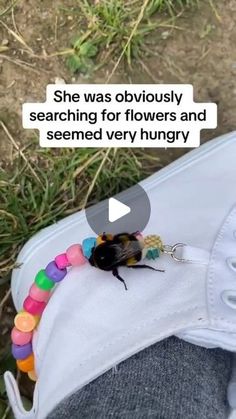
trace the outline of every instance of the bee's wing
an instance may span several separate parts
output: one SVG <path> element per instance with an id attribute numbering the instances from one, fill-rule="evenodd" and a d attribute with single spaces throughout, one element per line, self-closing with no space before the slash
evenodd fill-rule
<path id="1" fill-rule="evenodd" d="M 124 245 L 120 245 L 116 244 L 110 246 L 115 249 L 116 257 L 116 262 L 117 264 L 130 261 L 130 264 L 134 264 L 139 260 L 138 256 L 140 256 L 141 248 L 140 243 L 137 241 L 129 241 Z"/>

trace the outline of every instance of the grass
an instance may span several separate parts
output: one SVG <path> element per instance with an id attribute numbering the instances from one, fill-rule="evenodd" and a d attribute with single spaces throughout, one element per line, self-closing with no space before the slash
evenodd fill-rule
<path id="1" fill-rule="evenodd" d="M 143 151 L 111 150 L 106 156 L 106 150 L 84 149 L 79 151 L 69 150 L 45 150 L 37 148 L 37 138 L 32 146 L 27 147 L 24 151 L 19 150 L 7 127 L 2 126 L 4 134 L 13 144 L 16 151 L 11 166 L 4 169 L 0 167 L 0 238 L 1 242 L 0 255 L 0 272 L 4 277 L 9 274 L 17 254 L 23 243 L 34 233 L 62 217 L 83 207 L 88 203 L 94 202 L 125 188 L 136 182 L 151 172 L 153 159 Z M 200 0 L 82 0 L 71 8 L 60 7 L 60 11 L 73 16 L 79 30 L 72 43 L 73 48 L 64 51 L 69 66 L 72 71 L 86 71 L 97 66 L 103 65 L 111 59 L 115 64 L 109 76 L 111 77 L 123 57 L 129 65 L 143 53 L 147 41 L 151 32 L 157 28 L 168 27 L 173 29 L 176 17 L 188 7 L 197 6 Z M 26 44 L 21 34 L 14 24 L 15 30 L 10 29 L 7 24 L 0 20 L 1 24 L 18 43 L 23 51 L 34 56 L 32 48 Z M 15 0 L 12 4 L 0 12 L 0 17 L 11 14 L 14 23 L 14 8 L 19 1 Z M 51 55 L 64 55 L 62 51 Z M 208 1 L 213 9 L 213 0 Z M 143 167 L 144 160 L 149 167 Z M 16 58 L 8 57 L 16 62 Z M 102 163 L 102 170 L 98 169 Z"/>
<path id="2" fill-rule="evenodd" d="M 78 7 L 71 9 L 62 8 L 64 11 L 74 15 L 78 20 L 78 25 L 81 29 L 72 41 L 71 49 L 64 51 L 67 56 L 67 65 L 72 72 L 80 71 L 86 73 L 92 69 L 102 67 L 110 58 L 123 57 L 130 67 L 132 60 L 141 56 L 145 50 L 145 43 L 148 35 L 158 28 L 177 28 L 174 24 L 176 18 L 185 8 L 198 4 L 198 0 L 147 0 L 143 2 L 139 0 L 110 0 L 90 2 L 86 0 L 81 0 Z M 94 66 L 94 58 L 97 57 L 98 64 Z"/>
<path id="3" fill-rule="evenodd" d="M 0 238 L 1 242 L 0 255 L 0 273 L 5 276 L 9 274 L 19 249 L 26 240 L 40 229 L 68 214 L 81 208 L 89 203 L 94 202 L 119 191 L 133 184 L 152 171 L 153 157 L 148 156 L 144 151 L 110 150 L 106 155 L 106 150 L 47 150 L 39 149 L 36 145 L 38 140 L 34 141 L 35 146 L 26 147 L 24 152 L 18 148 L 7 127 L 2 122 L 2 127 L 4 134 L 13 145 L 16 151 L 11 167 L 0 169 L 0 217 Z M 198 0 L 97 0 L 93 1 L 81 0 L 72 8 L 60 7 L 61 12 L 73 15 L 76 19 L 79 32 L 72 42 L 74 48 L 64 51 L 71 71 L 86 71 L 94 66 L 94 58 L 100 66 L 108 61 L 110 57 L 115 60 L 115 65 L 109 77 L 113 74 L 123 57 L 130 66 L 133 59 L 138 58 L 145 47 L 146 36 L 158 27 L 174 27 L 174 20 L 185 8 L 198 4 Z M 10 29 L 6 23 L 0 21 L 5 30 L 20 44 L 21 49 L 29 55 L 34 53 L 31 47 L 27 45 L 20 32 L 15 25 L 14 10 L 17 1 L 13 1 L 11 5 L 1 12 L 0 16 L 12 13 L 12 18 L 15 30 Z M 143 166 L 144 160 L 149 167 L 148 169 Z M 57 54 L 63 55 L 63 51 Z"/>
<path id="4" fill-rule="evenodd" d="M 18 66 L 36 73 L 40 73 L 39 69 L 28 60 L 24 61 L 20 58 L 22 54 L 37 60 L 48 60 L 56 56 L 65 56 L 67 66 L 72 73 L 80 72 L 87 75 L 110 63 L 114 66 L 106 81 L 109 82 L 123 58 L 130 68 L 134 59 L 141 59 L 145 54 L 149 54 L 147 46 L 150 39 L 149 35 L 159 28 L 165 30 L 171 31 L 175 29 L 183 29 L 175 24 L 176 18 L 182 15 L 186 8 L 197 6 L 201 0 L 82 0 L 73 7 L 58 6 L 58 15 L 67 14 L 75 23 L 73 27 L 74 36 L 68 42 L 68 48 L 50 53 L 37 54 L 24 40 L 15 23 L 14 10 L 20 0 L 16 0 L 4 10 L 0 12 L 0 23 L 19 44 L 20 59 L 3 54 L 0 55 L 4 60 L 13 62 Z M 1 17 L 11 14 L 14 30 L 4 23 Z M 207 0 L 219 20 L 220 20 L 212 0 Z M 0 53 L 8 51 L 8 46 L 0 47 Z M 58 18 L 55 25 L 55 38 L 57 32 Z"/>

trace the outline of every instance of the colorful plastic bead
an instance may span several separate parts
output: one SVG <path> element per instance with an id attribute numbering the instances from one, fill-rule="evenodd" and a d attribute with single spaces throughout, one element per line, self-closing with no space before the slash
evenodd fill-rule
<path id="1" fill-rule="evenodd" d="M 13 344 L 12 345 L 12 354 L 14 358 L 18 360 L 25 359 L 32 353 L 32 345 L 33 344 L 29 343 L 28 344 L 21 346 Z"/>
<path id="2" fill-rule="evenodd" d="M 135 234 L 135 237 L 139 240 L 143 240 L 143 236 L 141 232 L 137 231 Z"/>
<path id="3" fill-rule="evenodd" d="M 66 276 L 67 272 L 68 271 L 64 268 L 65 269 L 59 269 L 54 261 L 51 261 L 47 266 L 45 270 L 46 275 L 52 280 L 55 282 L 59 282 Z"/>
<path id="4" fill-rule="evenodd" d="M 153 260 L 157 259 L 160 255 L 160 250 L 157 248 L 151 248 L 147 250 L 146 257 L 149 260 Z"/>
<path id="5" fill-rule="evenodd" d="M 84 264 L 85 262 L 86 264 L 86 259 L 83 254 L 82 250 L 82 246 L 79 244 L 74 244 L 67 249 L 66 254 L 69 261 L 72 266 L 79 266 Z"/>
<path id="6" fill-rule="evenodd" d="M 31 314 L 27 312 L 23 311 L 22 311 L 15 316 L 14 323 L 16 328 L 20 331 L 25 332 L 29 332 L 33 331 L 37 324 L 37 319 Z"/>
<path id="7" fill-rule="evenodd" d="M 149 249 L 150 248 L 157 248 L 161 250 L 162 252 L 163 248 L 163 243 L 161 237 L 157 235 L 149 235 L 145 237 L 144 238 L 144 246 Z"/>
<path id="8" fill-rule="evenodd" d="M 32 354 L 27 357 L 27 358 L 22 360 L 18 360 L 16 361 L 18 369 L 23 372 L 25 372 L 27 373 L 33 370 L 34 370 L 34 357 L 33 352 Z"/>
<path id="9" fill-rule="evenodd" d="M 35 278 L 35 282 L 36 284 L 39 288 L 44 290 L 47 291 L 51 290 L 54 287 L 55 283 L 55 282 L 48 278 L 45 272 L 45 270 L 40 270 L 36 276 Z"/>
<path id="10" fill-rule="evenodd" d="M 29 296 L 35 300 L 41 302 L 45 302 L 47 303 L 49 299 L 51 294 L 50 291 L 45 291 L 41 289 L 34 283 L 33 283 L 29 291 Z"/>
<path id="11" fill-rule="evenodd" d="M 23 306 L 25 310 L 29 313 L 33 315 L 41 315 L 44 310 L 46 306 L 46 303 L 44 302 L 40 302 L 33 299 L 29 296 L 24 300 Z"/>
<path id="12" fill-rule="evenodd" d="M 28 372 L 28 376 L 31 380 L 36 382 L 38 378 L 36 373 L 35 370 L 30 371 Z"/>
<path id="13" fill-rule="evenodd" d="M 82 249 L 84 256 L 88 259 L 89 259 L 92 253 L 92 249 L 96 246 L 96 238 L 94 237 L 91 237 L 84 239 L 82 243 Z"/>
<path id="14" fill-rule="evenodd" d="M 16 345 L 26 345 L 27 343 L 31 342 L 33 334 L 32 332 L 22 332 L 15 327 L 14 327 L 11 332 L 11 338 L 12 342 Z"/>
<path id="15" fill-rule="evenodd" d="M 64 254 L 58 254 L 60 255 L 56 256 L 55 261 L 56 264 L 59 269 L 63 269 L 69 267 L 70 265 L 70 264 L 67 257 L 66 253 L 62 253 Z"/>

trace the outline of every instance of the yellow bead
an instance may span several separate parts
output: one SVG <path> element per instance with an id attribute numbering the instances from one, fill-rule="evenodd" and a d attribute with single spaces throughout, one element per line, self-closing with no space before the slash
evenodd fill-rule
<path id="1" fill-rule="evenodd" d="M 144 238 L 144 246 L 147 248 L 157 248 L 161 250 L 162 252 L 163 248 L 163 243 L 160 237 L 161 236 L 153 235 L 149 235 L 145 237 Z"/>
<path id="2" fill-rule="evenodd" d="M 14 322 L 15 326 L 19 331 L 26 332 L 30 332 L 34 330 L 38 322 L 35 316 L 25 311 L 22 311 L 15 316 Z"/>
<path id="3" fill-rule="evenodd" d="M 31 380 L 36 382 L 38 378 L 36 374 L 35 370 L 30 371 L 28 372 L 28 376 Z"/>

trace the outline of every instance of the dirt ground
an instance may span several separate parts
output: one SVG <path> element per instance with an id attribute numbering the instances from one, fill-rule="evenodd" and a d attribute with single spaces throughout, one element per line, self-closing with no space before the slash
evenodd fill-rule
<path id="1" fill-rule="evenodd" d="M 236 103 L 236 24 L 236 1 L 232 0 L 214 1 L 217 10 L 216 14 L 208 2 L 202 1 L 199 7 L 193 10 L 189 10 L 179 17 L 175 24 L 179 29 L 159 29 L 148 38 L 148 43 L 144 53 L 138 62 L 134 64 L 132 70 L 127 69 L 122 62 L 111 81 L 115 83 L 127 82 L 132 83 L 190 83 L 194 85 L 195 101 L 211 101 L 218 104 L 218 129 L 202 132 L 202 142 L 215 136 L 235 129 L 236 125 L 235 117 Z M 20 1 L 16 5 L 13 17 L 10 12 L 2 18 L 2 22 L 14 31 L 21 35 L 27 47 L 14 38 L 4 25 L 0 24 L 0 43 L 9 47 L 7 51 L 0 53 L 0 117 L 7 125 L 15 139 L 23 144 L 31 135 L 30 131 L 23 130 L 21 124 L 21 105 L 25 102 L 42 101 L 45 97 L 45 88 L 48 83 L 54 83 L 56 78 L 62 78 L 68 83 L 84 83 L 90 81 L 94 83 L 103 83 L 114 65 L 114 61 L 91 76 L 72 75 L 66 66 L 64 56 L 49 58 L 48 55 L 69 47 L 69 40 L 76 34 L 77 26 L 76 17 L 62 11 L 59 6 L 66 4 L 67 9 L 73 5 L 74 1 L 59 2 L 30 0 L 26 2 Z M 11 149 L 11 145 L 3 132 L 0 141 L 1 159 L 7 160 Z M 182 154 L 184 150 L 176 149 L 171 151 L 155 150 L 164 159 L 171 160 Z M 6 0 L 0 0 L 0 10 L 4 10 L 10 3 Z"/>

